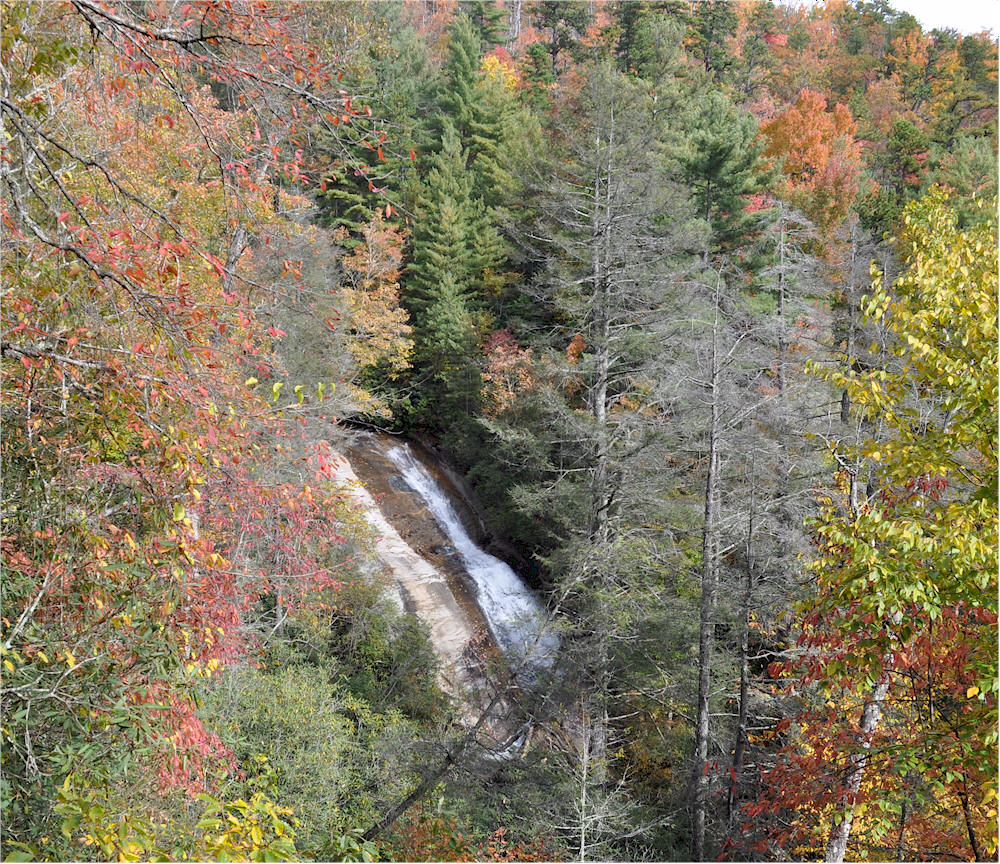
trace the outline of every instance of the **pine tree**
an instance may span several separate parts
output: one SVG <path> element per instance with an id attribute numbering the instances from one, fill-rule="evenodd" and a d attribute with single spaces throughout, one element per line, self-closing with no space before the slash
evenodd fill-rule
<path id="1" fill-rule="evenodd" d="M 457 16 L 451 29 L 448 55 L 444 68 L 444 79 L 436 96 L 437 109 L 430 119 L 431 150 L 436 150 L 443 146 L 445 124 L 452 124 L 467 155 L 467 169 L 472 172 L 474 193 L 489 207 L 495 207 L 516 190 L 517 183 L 508 167 L 513 154 L 518 122 L 515 117 L 516 103 L 501 81 L 492 80 L 481 71 L 480 39 L 472 19 L 466 14 Z"/>
<path id="2" fill-rule="evenodd" d="M 634 644 L 654 628 L 655 608 L 636 609 L 635 597 L 664 575 L 652 563 L 662 555 L 663 485 L 667 462 L 662 443 L 667 361 L 677 300 L 674 267 L 681 246 L 685 194 L 668 176 L 657 143 L 667 133 L 647 84 L 617 71 L 607 62 L 588 68 L 579 92 L 559 92 L 549 137 L 552 149 L 540 159 L 532 204 L 539 214 L 526 247 L 537 275 L 530 289 L 537 302 L 533 322 L 551 379 L 528 398 L 535 401 L 509 433 L 538 463 L 541 480 L 517 490 L 518 503 L 551 533 L 545 563 L 568 615 L 563 677 L 572 690 L 563 697 L 574 701 L 574 772 L 552 801 L 552 816 L 579 860 L 628 858 L 619 836 L 631 817 L 627 783 L 615 791 L 613 778 L 629 774 L 630 760 L 617 746 L 623 732 L 621 691 L 642 680 Z M 506 430 L 497 422 L 490 429 L 502 440 Z"/>
<path id="3" fill-rule="evenodd" d="M 419 317 L 433 301 L 440 281 L 449 274 L 460 290 L 473 297 L 483 290 L 484 271 L 497 266 L 502 258 L 502 242 L 488 219 L 482 202 L 474 196 L 472 175 L 468 170 L 467 151 L 462 147 L 454 127 L 446 120 L 441 151 L 431 158 L 432 167 L 417 192 L 415 222 L 413 230 L 413 253 L 406 283 L 407 302 L 419 328 Z"/>
<path id="4" fill-rule="evenodd" d="M 559 58 L 561 53 L 574 50 L 580 37 L 585 31 L 591 19 L 589 4 L 578 0 L 540 0 L 533 9 L 533 18 L 538 29 L 549 32 L 548 50 L 551 60 L 552 74 L 554 78 L 558 78 L 560 69 Z"/>
<path id="5" fill-rule="evenodd" d="M 727 0 L 706 0 L 692 4 L 693 10 L 691 17 L 691 54 L 701 61 L 705 72 L 711 76 L 717 84 L 723 81 L 729 68 L 734 64 L 734 58 L 727 47 L 727 40 L 735 32 L 738 22 L 735 5 Z"/>
<path id="6" fill-rule="evenodd" d="M 467 155 L 453 126 L 445 120 L 442 150 L 432 157 L 432 167 L 417 191 L 412 260 L 405 283 L 404 302 L 411 315 L 414 341 L 414 383 L 422 390 L 423 398 L 417 400 L 418 413 L 441 420 L 442 416 L 433 403 L 435 396 L 448 396 L 450 406 L 455 407 L 457 400 L 449 396 L 458 385 L 451 378 L 457 376 L 473 394 L 478 392 L 478 371 L 474 377 L 468 372 L 476 347 L 472 322 L 475 309 L 482 306 L 487 277 L 502 259 L 502 244 L 499 236 L 488 220 L 484 206 L 473 194 L 471 173 L 467 171 Z M 442 353 L 453 350 L 463 354 L 448 361 Z"/>
<path id="7" fill-rule="evenodd" d="M 506 10 L 497 5 L 496 0 L 461 0 L 458 7 L 460 12 L 469 18 L 479 38 L 481 51 L 485 52 L 505 42 L 508 30 Z"/>
<path id="8" fill-rule="evenodd" d="M 713 655 L 716 637 L 716 608 L 720 569 L 720 515 L 724 477 L 723 435 L 753 415 L 753 407 L 741 408 L 734 420 L 731 404 L 754 391 L 732 396 L 734 377 L 754 379 L 739 368 L 739 353 L 754 342 L 750 335 L 757 326 L 742 294 L 746 274 L 760 267 L 763 256 L 752 254 L 765 223 L 761 212 L 750 212 L 751 197 L 762 193 L 767 177 L 761 158 L 762 149 L 754 119 L 736 109 L 726 96 L 713 88 L 701 94 L 689 119 L 689 136 L 674 152 L 681 174 L 691 186 L 693 204 L 705 230 L 702 251 L 704 310 L 702 318 L 710 320 L 701 350 L 706 357 L 696 375 L 709 416 L 704 430 L 707 461 L 704 484 L 704 516 L 702 528 L 701 595 L 699 622 L 698 692 L 691 788 L 694 860 L 703 860 L 706 853 L 706 815 L 708 807 L 708 750 L 710 730 Z"/>
<path id="9" fill-rule="evenodd" d="M 618 4 L 614 11 L 614 19 L 618 34 L 615 51 L 621 71 L 635 74 L 648 79 L 653 76 L 655 66 L 660 58 L 659 37 L 660 26 L 672 18 L 684 20 L 683 5 L 675 0 L 637 0 Z"/>
<path id="10" fill-rule="evenodd" d="M 757 123 L 751 115 L 739 111 L 725 95 L 714 89 L 697 96 L 694 109 L 688 119 L 689 134 L 674 153 L 682 176 L 692 188 L 697 213 L 708 229 L 708 242 L 705 248 L 705 262 L 713 255 L 731 253 L 738 247 L 743 247 L 763 228 L 761 212 L 748 212 L 747 205 L 751 196 L 763 192 L 768 176 L 761 159 L 763 144 L 757 140 Z"/>
<path id="11" fill-rule="evenodd" d="M 468 296 L 458 283 L 453 273 L 445 272 L 420 319 L 415 352 L 415 364 L 419 370 L 419 395 L 414 401 L 417 415 L 428 425 L 440 431 L 464 425 L 478 406 L 482 378 L 477 364 L 478 340 L 473 316 L 469 311 Z"/>

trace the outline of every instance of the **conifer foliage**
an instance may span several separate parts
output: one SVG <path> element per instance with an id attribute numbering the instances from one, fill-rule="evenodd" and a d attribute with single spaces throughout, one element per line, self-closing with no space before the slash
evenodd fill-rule
<path id="1" fill-rule="evenodd" d="M 991 860 L 997 856 L 997 41 L 992 35 L 930 30 L 882 0 L 820 3 L 531 0 L 321 3 L 260 0 L 19 0 L 4 3 L 0 36 L 0 421 L 0 858 L 7 860 Z M 400 520 L 405 484 L 370 447 L 369 426 L 420 439 L 465 501 L 484 546 L 517 566 L 550 616 L 545 667 L 513 669 L 485 626 L 463 646 L 461 675 L 440 660 L 459 653 L 408 611 L 426 608 L 381 569 L 403 540 L 453 581 L 474 633 L 478 602 L 508 603 L 461 580 L 469 549 L 433 540 L 429 511 L 390 531 L 360 512 L 341 451 L 370 485 L 387 521 Z"/>

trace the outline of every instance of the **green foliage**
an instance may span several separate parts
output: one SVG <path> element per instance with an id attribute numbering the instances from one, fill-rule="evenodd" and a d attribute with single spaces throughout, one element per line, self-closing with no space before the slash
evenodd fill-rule
<path id="1" fill-rule="evenodd" d="M 404 288 L 404 302 L 412 315 L 414 345 L 414 378 L 419 388 L 419 397 L 413 401 L 417 418 L 435 428 L 443 428 L 475 410 L 481 385 L 477 362 L 479 334 L 473 311 L 485 301 L 491 274 L 503 258 L 500 237 L 490 224 L 483 205 L 473 192 L 473 174 L 467 171 L 467 155 L 452 124 L 446 120 L 442 150 L 432 158 L 432 167 L 417 196 L 417 220 L 413 232 L 413 257 Z"/>
<path id="2" fill-rule="evenodd" d="M 558 79 L 561 70 L 559 56 L 574 52 L 591 19 L 590 10 L 587 3 L 580 0 L 541 0 L 532 7 L 532 14 L 535 26 L 546 34 L 545 44 L 551 63 L 551 72 L 553 79 Z"/>
<path id="3" fill-rule="evenodd" d="M 944 191 L 936 189 L 903 210 L 900 246 L 906 269 L 889 290 L 874 269 L 872 292 L 862 303 L 866 316 L 887 328 L 896 362 L 881 370 L 824 373 L 835 386 L 847 388 L 858 417 L 869 421 L 870 436 L 859 442 L 839 442 L 833 446 L 841 465 L 850 466 L 852 488 L 867 474 L 869 487 L 882 490 L 861 503 L 853 492 L 845 508 L 828 499 L 815 525 L 820 556 L 810 565 L 822 588 L 813 613 L 836 620 L 841 631 L 856 640 L 848 666 L 826 668 L 828 676 L 851 676 L 854 686 L 866 690 L 901 663 L 907 651 L 926 650 L 940 680 L 937 708 L 919 716 L 926 732 L 908 746 L 920 754 L 921 772 L 937 782 L 950 765 L 944 784 L 964 778 L 980 778 L 969 785 L 987 801 L 996 798 L 995 750 L 998 677 L 995 626 L 997 619 L 997 397 L 997 248 L 996 201 L 984 206 L 991 217 L 963 231 Z M 995 809 L 982 837 L 996 836 Z M 959 700 L 960 707 L 947 708 L 949 698 Z M 897 745 L 897 758 L 911 750 Z"/>
<path id="4" fill-rule="evenodd" d="M 737 27 L 738 20 L 735 6 L 727 0 L 704 0 L 693 5 L 690 23 L 691 55 L 700 60 L 706 73 L 710 74 L 715 82 L 722 82 L 726 77 L 727 70 L 733 65 L 734 59 L 729 50 L 727 43 Z"/>
<path id="5" fill-rule="evenodd" d="M 320 130 L 315 152 L 321 184 L 313 189 L 322 224 L 335 229 L 343 227 L 352 233 L 344 245 L 352 249 L 365 225 L 388 204 L 397 207 L 409 179 L 415 172 L 426 144 L 422 118 L 431 100 L 434 79 L 427 46 L 414 31 L 399 21 L 399 8 L 391 3 L 356 4 L 345 7 L 364 10 L 375 18 L 372 36 L 365 35 L 359 61 L 345 74 L 341 86 L 364 95 L 372 117 L 359 116 L 337 126 L 336 134 L 327 129 Z"/>
<path id="6" fill-rule="evenodd" d="M 949 190 L 951 204 L 959 214 L 959 226 L 964 227 L 993 219 L 994 215 L 980 204 L 998 188 L 998 165 L 996 145 L 987 135 L 958 135 L 948 152 L 934 147 L 934 160 L 936 167 L 929 175 L 928 179 Z"/>
<path id="7" fill-rule="evenodd" d="M 485 75 L 481 67 L 480 43 L 472 18 L 461 13 L 451 27 L 448 53 L 436 99 L 436 112 L 431 115 L 429 125 L 432 153 L 445 149 L 449 125 L 453 128 L 465 153 L 466 169 L 472 173 L 472 194 L 489 208 L 494 208 L 517 195 L 517 181 L 511 171 L 511 163 L 526 155 L 523 150 L 525 118 L 517 116 L 515 98 L 502 76 Z"/>
<path id="8" fill-rule="evenodd" d="M 295 844 L 295 821 L 291 809 L 274 804 L 276 774 L 262 754 L 253 758 L 252 776 L 245 784 L 246 797 L 222 799 L 206 793 L 195 796 L 201 807 L 187 806 L 188 811 L 198 810 L 197 821 L 192 824 L 185 813 L 174 810 L 180 821 L 163 822 L 163 804 L 177 804 L 164 797 L 143 809 L 140 799 L 126 796 L 109 780 L 83 780 L 75 774 L 67 775 L 59 789 L 53 811 L 62 818 L 60 832 L 72 845 L 77 860 L 130 861 L 150 860 L 155 861 L 190 860 L 273 862 L 299 860 Z M 6 860 L 64 860 L 61 847 L 43 836 L 41 846 L 14 844 L 24 852 L 16 852 Z M 231 783 L 229 791 L 237 792 Z"/>
<path id="9" fill-rule="evenodd" d="M 415 206 L 416 218 L 412 236 L 413 254 L 405 285 L 406 302 L 414 316 L 415 336 L 419 339 L 422 325 L 421 315 L 436 299 L 441 281 L 450 275 L 457 292 L 470 299 L 485 292 L 486 272 L 499 264 L 502 254 L 500 239 L 490 224 L 483 204 L 474 192 L 472 175 L 468 170 L 468 155 L 453 124 L 445 120 L 441 151 L 431 158 L 427 177 L 418 187 Z"/>
<path id="10" fill-rule="evenodd" d="M 448 701 L 436 684 L 437 658 L 417 620 L 394 611 L 376 585 L 343 585 L 320 609 L 302 610 L 290 615 L 263 657 L 260 668 L 246 666 L 229 670 L 214 686 L 206 699 L 205 712 L 215 723 L 240 765 L 252 765 L 261 753 L 274 768 L 274 799 L 293 809 L 297 821 L 296 846 L 303 857 L 319 860 L 374 861 L 380 856 L 375 845 L 359 836 L 385 808 L 406 794 L 413 782 L 410 748 L 423 723 L 435 723 L 449 713 Z"/>
<path id="11" fill-rule="evenodd" d="M 874 234 L 879 237 L 897 227 L 904 206 L 919 194 L 921 178 L 928 156 L 929 141 L 926 136 L 916 125 L 905 119 L 897 119 L 892 125 L 884 150 L 876 154 L 871 170 L 877 185 L 860 198 L 856 208 L 864 226 Z"/>
<path id="12" fill-rule="evenodd" d="M 863 459 L 880 483 L 894 488 L 918 481 L 944 480 L 949 493 L 935 506 L 918 496 L 906 509 L 898 502 L 888 519 L 874 500 L 864 513 L 847 515 L 819 529 L 831 547 L 847 542 L 856 552 L 857 578 L 839 577 L 835 603 L 859 603 L 859 614 L 872 610 L 881 617 L 903 612 L 913 603 L 933 619 L 943 605 L 983 606 L 995 613 L 996 544 L 990 540 L 995 530 L 997 361 L 996 338 L 996 222 L 961 231 L 944 193 L 936 189 L 904 210 L 901 246 L 908 268 L 889 292 L 875 270 L 872 294 L 863 302 L 867 317 L 884 323 L 896 337 L 892 352 L 900 358 L 899 367 L 865 373 L 836 371 L 827 376 L 836 387 L 846 387 L 861 416 L 880 419 L 882 433 L 855 448 L 842 444 L 837 451 Z M 979 687 L 984 692 L 996 691 L 995 673 L 986 669 Z"/>
<path id="13" fill-rule="evenodd" d="M 496 0 L 460 0 L 458 7 L 460 14 L 466 16 L 479 39 L 480 48 L 481 52 L 489 51 L 493 47 L 504 43 L 507 35 L 507 12 L 497 4 Z"/>
<path id="14" fill-rule="evenodd" d="M 683 177 L 691 187 L 697 213 L 709 229 L 709 253 L 722 253 L 740 248 L 742 255 L 748 252 L 748 241 L 762 228 L 762 214 L 747 212 L 749 197 L 762 192 L 770 178 L 762 162 L 763 143 L 758 139 L 756 122 L 752 116 L 737 109 L 723 93 L 713 89 L 699 96 L 687 119 L 688 134 L 673 153 Z"/>

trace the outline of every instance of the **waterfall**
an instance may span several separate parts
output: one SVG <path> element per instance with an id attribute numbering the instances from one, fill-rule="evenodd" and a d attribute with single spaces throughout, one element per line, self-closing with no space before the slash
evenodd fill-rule
<path id="1" fill-rule="evenodd" d="M 544 607 L 521 579 L 507 564 L 479 548 L 470 537 L 444 491 L 406 445 L 392 447 L 385 455 L 400 469 L 404 482 L 425 501 L 428 509 L 457 551 L 476 588 L 476 599 L 496 643 L 519 666 L 523 660 L 530 669 L 538 670 L 551 668 L 559 646 L 559 637 L 552 632 L 551 623 Z"/>

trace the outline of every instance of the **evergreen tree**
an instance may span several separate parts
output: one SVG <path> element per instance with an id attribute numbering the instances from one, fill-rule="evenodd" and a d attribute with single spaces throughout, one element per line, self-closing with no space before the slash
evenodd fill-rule
<path id="1" fill-rule="evenodd" d="M 684 5 L 676 0 L 637 0 L 637 2 L 623 2 L 616 5 L 614 12 L 614 22 L 617 32 L 615 54 L 621 71 L 633 73 L 645 78 L 653 77 L 655 66 L 661 55 L 657 27 L 671 18 L 684 18 Z"/>
<path id="2" fill-rule="evenodd" d="M 692 4 L 693 10 L 691 16 L 691 54 L 701 61 L 705 72 L 710 75 L 717 84 L 726 79 L 728 71 L 734 62 L 734 58 L 728 48 L 727 41 L 735 32 L 738 22 L 735 4 L 726 0 L 705 0 Z"/>
<path id="3" fill-rule="evenodd" d="M 564 52 L 572 52 L 591 20 L 589 4 L 578 0 L 542 0 L 533 7 L 533 17 L 536 25 L 539 29 L 548 33 L 547 47 L 551 62 L 552 77 L 559 78 L 559 55 Z"/>
<path id="4" fill-rule="evenodd" d="M 552 72 L 548 51 L 543 43 L 535 42 L 528 46 L 524 53 L 524 57 L 521 68 L 521 77 L 524 83 L 528 85 L 522 99 L 527 104 L 543 116 L 551 107 L 550 85 L 554 83 L 556 79 Z"/>
<path id="5" fill-rule="evenodd" d="M 328 131 L 320 132 L 317 150 L 321 165 L 321 186 L 316 199 L 322 223 L 332 228 L 346 227 L 352 234 L 343 242 L 349 249 L 356 244 L 364 226 L 389 202 L 395 207 L 416 164 L 412 154 L 424 148 L 421 119 L 430 107 L 432 78 L 426 46 L 413 30 L 400 24 L 391 4 L 374 4 L 380 13 L 391 20 L 382 26 L 390 32 L 386 42 L 372 42 L 363 59 L 341 83 L 351 92 L 367 93 L 366 104 L 372 109 L 372 119 L 360 115 L 347 124 L 338 124 L 336 137 Z"/>
<path id="6" fill-rule="evenodd" d="M 488 52 L 494 47 L 503 44 L 507 37 L 507 12 L 493 0 L 461 0 L 458 6 L 459 12 L 469 18 L 479 38 L 481 51 Z"/>
<path id="7" fill-rule="evenodd" d="M 481 67 L 480 40 L 472 20 L 467 14 L 458 15 L 452 27 L 443 79 L 436 97 L 437 109 L 430 119 L 430 135 L 433 141 L 432 150 L 441 149 L 446 124 L 452 124 L 467 155 L 467 168 L 472 172 L 474 193 L 489 207 L 495 207 L 516 191 L 516 182 L 509 167 L 516 150 L 516 130 L 520 122 L 515 116 L 516 106 L 512 94 L 506 89 L 502 80 L 494 80 L 482 74 Z"/>
<path id="8" fill-rule="evenodd" d="M 468 295 L 461 287 L 452 272 L 444 272 L 420 320 L 415 349 L 415 363 L 421 376 L 418 381 L 419 393 L 413 401 L 417 416 L 438 432 L 466 425 L 478 406 L 482 378 L 477 364 L 478 340 L 474 319 L 469 310 Z"/>
<path id="9" fill-rule="evenodd" d="M 877 184 L 858 202 L 857 210 L 865 227 L 879 237 L 896 227 L 903 209 L 908 202 L 916 199 L 920 190 L 920 176 L 928 157 L 930 144 L 925 134 L 910 121 L 899 118 L 892 125 L 883 151 L 874 153 L 871 171 Z"/>
<path id="10" fill-rule="evenodd" d="M 727 434 L 752 421 L 759 402 L 760 365 L 746 353 L 755 347 L 763 330 L 747 303 L 745 276 L 764 264 L 763 256 L 754 253 L 765 222 L 761 212 L 749 212 L 752 197 L 763 192 L 768 177 L 761 160 L 762 143 L 758 141 L 755 119 L 737 110 L 725 95 L 714 89 L 702 92 L 688 120 L 690 132 L 675 154 L 681 175 L 690 183 L 693 204 L 705 230 L 701 255 L 702 266 L 700 300 L 704 307 L 696 319 L 712 323 L 700 325 L 699 344 L 694 351 L 702 356 L 692 373 L 692 408 L 708 418 L 693 416 L 688 425 L 699 432 L 697 444 L 705 455 L 704 500 L 701 559 L 701 598 L 699 616 L 698 683 L 691 790 L 692 850 L 694 860 L 704 860 L 707 851 L 706 822 L 709 801 L 708 752 L 710 733 L 713 657 L 716 652 L 717 599 L 720 583 L 722 508 L 726 472 L 724 440 Z"/>
<path id="11" fill-rule="evenodd" d="M 471 322 L 476 308 L 482 306 L 486 280 L 502 259 L 502 246 L 499 236 L 488 220 L 484 205 L 473 194 L 471 173 L 467 171 L 467 155 L 453 126 L 445 120 L 442 150 L 432 157 L 432 166 L 416 195 L 412 260 L 405 283 L 404 303 L 411 315 L 414 343 L 414 383 L 419 387 L 430 386 L 417 401 L 419 414 L 444 419 L 434 405 L 432 396 L 454 394 L 452 376 L 456 376 L 478 393 L 478 378 L 467 373 L 475 353 L 475 338 L 467 338 L 466 329 L 475 334 Z M 441 352 L 462 351 L 462 357 L 446 361 Z M 453 408 L 458 401 L 449 397 L 449 403 Z"/>
<path id="12" fill-rule="evenodd" d="M 441 151 L 431 158 L 431 169 L 417 190 L 413 234 L 413 252 L 406 282 L 406 303 L 415 317 L 415 326 L 420 327 L 419 317 L 433 301 L 440 282 L 446 275 L 450 275 L 459 289 L 472 297 L 482 293 L 484 286 L 484 272 L 497 266 L 502 259 L 502 243 L 489 221 L 483 203 L 474 196 L 472 175 L 468 170 L 468 157 L 453 126 L 446 119 Z"/>
<path id="13" fill-rule="evenodd" d="M 526 249 L 537 276 L 532 285 L 536 347 L 545 357 L 549 383 L 536 390 L 516 429 L 494 421 L 489 428 L 503 443 L 517 441 L 521 459 L 535 459 L 536 479 L 513 492 L 522 507 L 551 532 L 545 562 L 567 614 L 564 678 L 576 725 L 572 775 L 559 785 L 549 810 L 578 859 L 628 860 L 628 846 L 618 838 L 634 815 L 633 789 L 620 781 L 633 767 L 618 746 L 623 740 L 624 691 L 646 685 L 647 657 L 659 656 L 658 603 L 651 599 L 673 591 L 672 575 L 655 563 L 668 557 L 660 527 L 665 519 L 666 426 L 663 408 L 669 400 L 667 366 L 678 297 L 674 287 L 678 251 L 688 244 L 685 193 L 668 176 L 657 144 L 667 133 L 648 85 L 605 64 L 589 68 L 579 92 L 561 92 L 550 131 L 551 153 L 540 161 L 533 205 L 539 214 Z"/>
<path id="14" fill-rule="evenodd" d="M 725 95 L 714 89 L 696 96 L 693 110 L 688 119 L 688 133 L 684 141 L 674 152 L 682 176 L 691 187 L 697 214 L 706 224 L 709 239 L 704 251 L 706 264 L 712 255 L 731 253 L 738 248 L 746 248 L 763 227 L 761 212 L 747 212 L 751 196 L 764 192 L 768 176 L 761 158 L 763 143 L 757 140 L 757 123 L 751 115 L 739 111 Z"/>

